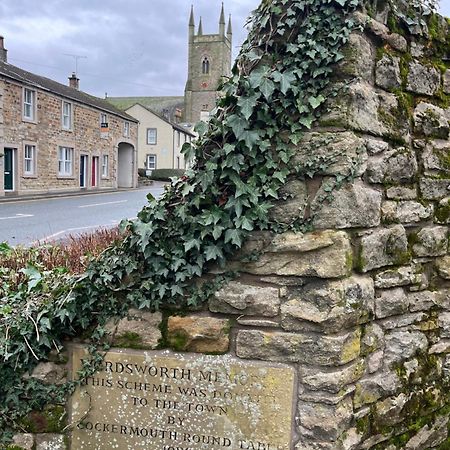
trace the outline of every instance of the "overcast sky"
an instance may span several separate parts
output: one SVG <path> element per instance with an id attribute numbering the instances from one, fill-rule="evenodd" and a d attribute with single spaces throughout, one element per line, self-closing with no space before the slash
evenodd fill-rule
<path id="1" fill-rule="evenodd" d="M 66 84 L 68 76 L 75 70 L 75 58 L 67 55 L 78 55 L 78 72 L 81 90 L 103 98 L 106 91 L 109 96 L 152 96 L 183 95 L 187 74 L 187 27 L 191 3 L 194 3 L 196 26 L 200 15 L 203 17 L 203 30 L 205 34 L 217 33 L 221 4 L 220 0 L 36 0 L 0 0 L 0 35 L 4 36 L 9 62 L 24 69 L 53 79 Z M 232 14 L 234 56 L 246 35 L 245 22 L 251 11 L 256 8 L 261 0 L 225 0 L 225 15 Z M 441 0 L 441 12 L 450 17 L 450 0 Z"/>

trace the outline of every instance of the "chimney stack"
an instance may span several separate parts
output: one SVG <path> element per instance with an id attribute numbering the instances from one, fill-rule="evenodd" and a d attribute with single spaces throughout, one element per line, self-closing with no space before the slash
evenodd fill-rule
<path id="1" fill-rule="evenodd" d="M 4 46 L 4 37 L 2 36 L 0 36 L 0 61 L 3 62 L 7 62 L 7 51 Z"/>
<path id="2" fill-rule="evenodd" d="M 69 77 L 69 86 L 73 88 L 78 90 L 79 88 L 79 79 L 76 75 L 75 73 L 72 73 L 71 77 Z"/>

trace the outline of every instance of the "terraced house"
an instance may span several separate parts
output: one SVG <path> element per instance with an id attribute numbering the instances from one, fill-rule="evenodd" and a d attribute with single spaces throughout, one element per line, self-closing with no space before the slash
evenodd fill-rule
<path id="1" fill-rule="evenodd" d="M 0 37 L 0 195 L 18 195 L 137 186 L 137 120 L 103 100 L 79 91 L 79 81 L 75 74 L 70 77 L 68 86 L 23 70 L 8 63 L 3 37 Z"/>

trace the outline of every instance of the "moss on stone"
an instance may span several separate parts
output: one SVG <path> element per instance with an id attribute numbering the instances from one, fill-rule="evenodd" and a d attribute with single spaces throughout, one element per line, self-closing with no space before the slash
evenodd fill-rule
<path id="1" fill-rule="evenodd" d="M 145 349 L 149 349 L 149 346 L 144 345 L 142 342 L 142 337 L 138 333 L 132 332 L 126 332 L 114 338 L 114 345 L 119 347 L 133 349 L 141 350 Z"/>
<path id="2" fill-rule="evenodd" d="M 446 204 L 439 204 L 436 209 L 435 212 L 435 216 L 438 222 L 441 223 L 446 223 L 449 221 L 450 217 L 450 199 L 449 199 Z"/>
<path id="3" fill-rule="evenodd" d="M 169 337 L 168 338 L 168 346 L 174 350 L 177 351 L 185 351 L 188 343 L 188 336 L 184 333 L 177 331 L 178 332 L 171 333 Z"/>
<path id="4" fill-rule="evenodd" d="M 65 407 L 61 405 L 49 405 L 42 411 L 33 411 L 20 421 L 21 428 L 26 432 L 31 433 L 62 433 L 67 424 L 67 415 Z"/>

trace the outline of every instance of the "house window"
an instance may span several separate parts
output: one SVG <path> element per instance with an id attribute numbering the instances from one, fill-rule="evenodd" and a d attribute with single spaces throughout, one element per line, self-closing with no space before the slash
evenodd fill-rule
<path id="1" fill-rule="evenodd" d="M 130 123 L 128 122 L 124 122 L 124 137 L 129 137 L 130 135 Z"/>
<path id="2" fill-rule="evenodd" d="M 36 147 L 33 145 L 28 145 L 28 144 L 24 146 L 24 175 L 29 176 L 34 175 L 35 173 L 36 159 Z"/>
<path id="3" fill-rule="evenodd" d="M 208 58 L 206 57 L 204 57 L 202 61 L 202 74 L 209 74 L 210 70 L 210 63 Z"/>
<path id="4" fill-rule="evenodd" d="M 35 120 L 36 98 L 36 93 L 35 91 L 30 89 L 24 88 L 23 95 L 23 116 L 25 119 L 34 121 Z"/>
<path id="5" fill-rule="evenodd" d="M 108 128 L 108 118 L 106 113 L 100 113 L 100 127 L 103 128 Z"/>
<path id="6" fill-rule="evenodd" d="M 109 174 L 109 155 L 102 155 L 102 178 L 108 178 Z"/>
<path id="7" fill-rule="evenodd" d="M 148 170 L 152 170 L 156 169 L 157 162 L 157 158 L 155 154 L 148 154 L 147 157 L 146 165 Z"/>
<path id="8" fill-rule="evenodd" d="M 71 130 L 72 128 L 72 104 L 69 102 L 63 101 L 62 106 L 62 125 L 63 129 L 67 130 Z"/>
<path id="9" fill-rule="evenodd" d="M 67 147 L 59 147 L 58 154 L 58 175 L 63 176 L 71 176 L 73 172 L 73 148 Z"/>
<path id="10" fill-rule="evenodd" d="M 157 129 L 155 128 L 148 128 L 147 131 L 147 144 L 152 145 L 156 145 L 157 143 Z"/>

